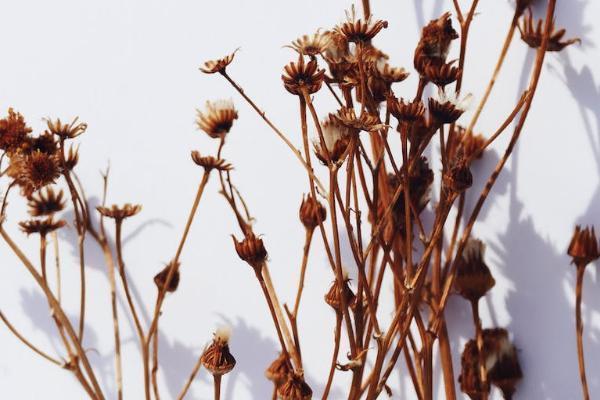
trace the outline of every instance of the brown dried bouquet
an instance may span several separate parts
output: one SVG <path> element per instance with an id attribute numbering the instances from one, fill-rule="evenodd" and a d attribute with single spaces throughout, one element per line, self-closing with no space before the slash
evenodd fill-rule
<path id="1" fill-rule="evenodd" d="M 170 262 L 155 275 L 156 299 L 149 326 L 139 317 L 141 306 L 131 294 L 123 254 L 122 232 L 124 223 L 142 210 L 140 204 L 106 205 L 109 176 L 105 173 L 102 204 L 93 209 L 76 172 L 79 156 L 77 141 L 86 130 L 86 123 L 48 120 L 46 131 L 34 135 L 21 114 L 11 109 L 0 122 L 1 180 L 5 187 L 0 217 L 0 235 L 34 280 L 47 301 L 63 346 L 59 357 L 37 347 L 1 312 L 3 324 L 25 345 L 40 356 L 73 374 L 91 399 L 107 398 L 85 348 L 86 306 L 86 241 L 95 241 L 104 254 L 109 275 L 114 337 L 115 380 L 119 399 L 123 398 L 123 385 L 143 385 L 146 400 L 161 398 L 156 372 L 163 367 L 158 356 L 161 311 L 169 296 L 176 296 L 180 277 L 180 258 L 210 177 L 218 180 L 221 192 L 240 228 L 232 237 L 232 250 L 253 270 L 277 334 L 280 352 L 264 374 L 273 384 L 273 398 L 289 400 L 328 398 L 336 375 L 347 374 L 349 384 L 343 396 L 349 399 L 374 399 L 392 392 L 387 380 L 396 369 L 410 378 L 415 399 L 432 400 L 437 385 L 444 390 L 446 399 L 456 399 L 458 389 L 473 399 L 487 399 L 495 386 L 510 400 L 526 374 L 519 365 L 518 350 L 505 328 L 483 326 L 479 314 L 480 300 L 494 287 L 493 266 L 487 265 L 484 243 L 471 235 L 483 206 L 521 135 L 535 95 L 547 52 L 558 51 L 576 42 L 554 27 L 555 0 L 546 0 L 546 16 L 535 22 L 530 9 L 531 0 L 516 0 L 514 15 L 494 70 L 470 121 L 461 118 L 473 97 L 461 91 L 471 25 L 480 1 L 472 0 L 465 10 L 454 0 L 453 9 L 423 27 L 420 40 L 414 44 L 414 64 L 410 70 L 391 65 L 387 54 L 373 44 L 389 23 L 372 17 L 369 0 L 363 0 L 361 15 L 352 8 L 340 25 L 292 40 L 289 46 L 295 53 L 280 77 L 288 93 L 298 99 L 298 134 L 294 138 L 281 131 L 229 72 L 237 65 L 236 52 L 201 65 L 201 72 L 224 78 L 293 153 L 306 172 L 305 195 L 300 201 L 299 218 L 306 233 L 296 293 L 277 293 L 269 273 L 268 245 L 253 227 L 250 207 L 234 184 L 233 160 L 224 160 L 223 151 L 239 114 L 231 101 L 209 101 L 197 116 L 197 127 L 216 141 L 217 151 L 192 151 L 191 160 L 202 169 L 202 177 L 178 247 Z M 304 327 L 297 324 L 311 244 L 322 240 L 333 281 L 324 299 L 335 317 L 334 352 L 321 360 L 330 366 L 323 393 L 314 393 L 305 374 L 301 344 Z M 527 86 L 517 103 L 495 111 L 499 121 L 496 131 L 481 135 L 475 130 L 517 30 L 535 56 Z M 51 243 L 57 249 L 59 229 L 73 229 L 78 238 L 80 286 L 79 321 L 76 325 L 64 310 L 60 282 L 60 260 L 58 254 L 50 272 L 47 249 Z M 202 368 L 214 379 L 215 399 L 220 399 L 222 378 L 236 366 L 235 348 L 229 349 L 229 330 L 219 329 L 202 353 L 177 399 L 183 399 Z M 588 399 L 581 340 L 581 284 L 585 267 L 600 256 L 594 230 L 577 228 L 569 252 L 578 271 L 577 331 L 583 389 Z M 120 325 L 116 302 L 122 292 L 139 341 L 143 373 L 138 382 L 123 382 Z M 462 296 L 470 305 L 474 336 L 465 344 L 459 365 L 453 365 L 445 309 L 452 294 Z M 500 135 L 510 136 L 508 145 L 478 196 L 473 208 L 469 210 L 464 199 L 473 184 L 472 168 Z M 10 221 L 9 198 L 19 195 L 27 204 L 31 219 L 18 223 L 23 232 L 39 243 L 39 255 L 27 255 L 4 228 Z M 393 287 L 391 319 L 381 317 L 382 288 L 388 280 Z M 318 96 L 332 96 L 339 106 L 334 110 L 317 110 L 313 100 Z M 399 95 L 409 73 L 419 79 L 416 93 Z M 434 381 L 434 352 L 442 368 L 442 382 Z M 459 59 L 449 60 L 450 47 L 459 44 Z M 73 212 L 74 221 L 66 221 L 59 216 L 66 208 Z M 433 171 L 431 160 L 441 160 L 441 170 Z M 351 262 L 344 261 L 343 248 L 349 248 Z M 339 352 L 344 345 L 349 349 L 347 356 Z M 114 243 L 109 238 L 108 230 L 114 231 Z M 461 370 L 456 383 L 454 371 Z M 309 128 L 317 133 L 310 139 Z"/>

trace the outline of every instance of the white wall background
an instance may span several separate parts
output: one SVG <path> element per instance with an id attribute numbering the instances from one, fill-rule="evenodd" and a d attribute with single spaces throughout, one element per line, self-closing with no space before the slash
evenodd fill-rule
<path id="1" fill-rule="evenodd" d="M 236 166 L 235 178 L 257 220 L 256 231 L 263 234 L 270 254 L 273 279 L 283 301 L 293 301 L 304 232 L 296 216 L 301 195 L 306 189 L 304 173 L 292 155 L 221 77 L 201 74 L 196 68 L 206 59 L 215 58 L 242 47 L 229 71 L 298 145 L 297 100 L 285 92 L 280 80 L 282 67 L 295 56 L 283 46 L 302 34 L 333 26 L 341 20 L 351 1 L 209 1 L 108 0 L 100 2 L 68 0 L 43 1 L 21 0 L 1 3 L 0 111 L 12 106 L 24 114 L 36 132 L 44 127 L 43 116 L 71 118 L 77 115 L 90 126 L 82 141 L 79 171 L 91 196 L 97 199 L 101 188 L 100 170 L 111 164 L 109 202 L 142 202 L 144 211 L 125 225 L 125 257 L 137 297 L 150 309 L 156 296 L 152 277 L 173 255 L 201 173 L 188 157 L 191 149 L 211 152 L 215 144 L 194 128 L 194 110 L 210 98 L 234 98 L 240 115 L 223 155 Z M 498 283 L 485 307 L 484 326 L 507 326 L 521 351 L 525 377 L 517 393 L 517 399 L 580 399 L 574 328 L 574 271 L 565 252 L 575 223 L 600 223 L 598 178 L 600 170 L 600 74 L 598 70 L 600 31 L 594 21 L 600 13 L 600 3 L 589 0 L 559 0 L 556 21 L 584 43 L 557 54 L 550 54 L 526 129 L 512 161 L 502 175 L 475 231 L 489 244 L 488 258 Z M 262 373 L 277 352 L 276 336 L 262 296 L 249 268 L 236 257 L 228 234 L 239 232 L 213 180 L 209 185 L 182 259 L 182 282 L 176 295 L 168 297 L 162 319 L 160 383 L 164 399 L 178 393 L 200 351 L 217 325 L 227 323 L 233 326 L 232 350 L 239 361 L 235 371 L 224 379 L 226 399 L 270 399 L 271 386 Z M 68 374 L 29 352 L 3 326 L 0 330 L 0 397 L 15 399 L 82 399 L 85 394 Z M 312 254 L 299 321 L 309 380 L 317 395 L 322 390 L 328 368 L 334 317 L 321 298 L 332 280 L 319 245 Z M 44 300 L 7 246 L 0 244 L 0 308 L 36 344 L 52 353 L 59 346 Z M 450 0 L 398 1 L 372 0 L 374 16 L 388 19 L 391 26 L 377 37 L 377 44 L 390 54 L 392 63 L 409 68 L 421 24 L 451 8 Z M 112 342 L 107 277 L 101 254 L 90 244 L 88 272 L 89 325 L 85 344 L 110 398 L 114 398 Z M 482 2 L 470 36 L 465 88 L 479 98 L 491 72 L 512 14 L 513 4 L 504 0 Z M 509 111 L 525 81 L 534 53 L 516 39 L 503 73 L 479 126 L 484 133 L 493 130 Z M 584 293 L 585 344 L 592 397 L 600 396 L 600 287 L 593 266 L 586 277 Z M 131 323 L 123 323 L 126 399 L 142 399 L 141 369 Z M 453 298 L 449 306 L 451 345 L 458 356 L 466 339 L 473 334 L 466 302 Z M 65 298 L 75 315 L 79 288 L 75 264 L 65 262 L 77 254 L 73 236 L 63 234 L 64 273 L 72 276 L 64 282 Z M 16 239 L 35 257 L 36 245 L 13 227 L 23 216 L 24 205 L 15 196 L 7 223 Z M 507 140 L 500 140 L 479 165 L 478 184 L 490 172 Z M 211 399 L 212 382 L 203 371 L 193 387 L 190 398 Z M 399 95 L 414 93 L 416 75 L 397 88 Z M 315 100 L 324 115 L 332 105 L 324 91 Z M 343 387 L 343 373 L 336 374 L 337 388 Z M 402 398 L 403 389 L 396 389 L 395 398 Z M 394 388 L 403 384 L 394 377 Z M 339 389 L 332 398 L 342 398 Z"/>

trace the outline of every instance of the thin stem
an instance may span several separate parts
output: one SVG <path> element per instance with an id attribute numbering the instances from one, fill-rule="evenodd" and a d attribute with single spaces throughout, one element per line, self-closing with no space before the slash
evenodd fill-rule
<path id="1" fill-rule="evenodd" d="M 216 374 L 214 376 L 213 374 L 214 380 L 214 399 L 216 400 L 220 400 L 221 385 L 221 381 L 222 375 Z"/>
<path id="2" fill-rule="evenodd" d="M 585 265 L 577 265 L 576 290 L 576 325 L 577 347 L 579 370 L 582 388 L 582 391 L 584 400 L 589 400 L 590 398 L 585 369 L 584 351 L 583 344 L 583 322 L 581 313 L 581 309 L 583 286 L 583 282 L 585 270 Z"/>
<path id="3" fill-rule="evenodd" d="M 177 400 L 183 400 L 187 393 L 192 383 L 199 371 L 202 365 L 201 359 L 201 355 L 197 361 L 190 375 L 187 380 L 185 385 L 180 393 L 177 398 Z"/>
<path id="4" fill-rule="evenodd" d="M 61 304 L 62 296 L 62 283 L 61 274 L 60 261 L 59 244 L 56 230 L 51 233 L 55 258 L 56 276 L 56 292 L 58 303 Z"/>
<path id="5" fill-rule="evenodd" d="M 481 320 L 479 313 L 479 301 L 475 300 L 476 301 L 471 301 L 472 315 L 474 325 L 476 334 L 476 342 L 478 354 L 478 360 L 479 378 L 482 390 L 483 390 L 482 396 L 482 400 L 487 400 L 489 395 L 489 391 L 487 381 L 487 375 L 484 350 L 484 345 L 483 332 Z"/>
<path id="6" fill-rule="evenodd" d="M 108 270 L 110 289 L 110 296 L 113 325 L 113 329 L 115 345 L 115 374 L 118 396 L 119 400 L 123 400 L 123 383 L 122 372 L 121 349 L 118 315 L 116 291 L 116 281 L 115 276 L 114 265 L 112 262 L 108 264 Z"/>
<path id="7" fill-rule="evenodd" d="M 311 243 L 314 231 L 314 229 L 306 229 L 305 241 L 302 260 L 300 277 L 299 279 L 297 293 L 293 311 L 293 316 L 295 320 L 297 318 L 299 306 L 304 286 L 305 277 L 306 269 L 308 263 L 308 259 Z"/>
<path id="8" fill-rule="evenodd" d="M 336 311 L 336 321 L 334 337 L 334 347 L 330 369 L 327 382 L 323 393 L 322 400 L 327 400 L 331 387 L 336 368 L 339 351 L 341 335 L 341 331 L 342 315 L 339 311 Z"/>

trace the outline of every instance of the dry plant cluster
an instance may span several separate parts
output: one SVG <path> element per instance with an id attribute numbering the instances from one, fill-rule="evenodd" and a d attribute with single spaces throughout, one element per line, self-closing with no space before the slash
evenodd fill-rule
<path id="1" fill-rule="evenodd" d="M 232 248 L 253 271 L 275 327 L 281 352 L 264 374 L 273 382 L 273 399 L 297 400 L 313 398 L 311 382 L 305 380 L 301 342 L 303 328 L 297 322 L 312 241 L 322 241 L 334 283 L 324 297 L 335 321 L 333 353 L 321 361 L 331 366 L 321 398 L 327 399 L 336 375 L 348 374 L 347 399 L 373 399 L 393 393 L 387 382 L 393 370 L 410 377 L 416 399 L 431 400 L 434 394 L 434 350 L 438 353 L 445 399 L 456 399 L 458 389 L 474 400 L 487 399 L 495 386 L 506 399 L 511 399 L 524 375 L 510 333 L 501 327 L 482 327 L 478 302 L 494 287 L 495 279 L 485 260 L 485 244 L 471 235 L 480 212 L 521 135 L 534 98 L 547 52 L 560 51 L 578 39 L 564 40 L 565 31 L 554 28 L 555 0 L 543 0 L 547 11 L 538 22 L 532 18 L 531 0 L 518 0 L 495 68 L 469 122 L 461 119 L 472 97 L 461 92 L 470 30 L 480 2 L 473 0 L 465 10 L 454 0 L 453 10 L 426 24 L 414 52 L 414 72 L 419 82 L 415 95 L 397 96 L 397 85 L 410 75 L 406 69 L 390 65 L 388 56 L 373 44 L 375 37 L 384 34 L 389 22 L 372 18 L 368 0 L 362 0 L 362 16 L 350 9 L 345 20 L 332 29 L 300 37 L 288 46 L 297 53 L 280 76 L 285 89 L 299 101 L 299 136 L 289 137 L 274 124 L 229 73 L 235 54 L 203 64 L 201 72 L 223 77 L 296 156 L 306 172 L 306 195 L 300 200 L 299 217 L 306 233 L 296 293 L 283 306 L 269 274 L 267 245 L 253 228 L 251 211 L 233 182 L 232 165 L 222 158 L 224 144 L 239 114 L 231 101 L 208 102 L 198 114 L 197 126 L 215 140 L 218 149 L 214 155 L 192 151 L 192 161 L 204 170 L 181 240 L 170 263 L 155 275 L 156 301 L 149 327 L 139 319 L 139 307 L 130 294 L 121 241 L 123 223 L 141 210 L 141 205 L 106 205 L 108 174 L 104 175 L 103 205 L 92 210 L 75 171 L 79 158 L 76 140 L 88 127 L 76 120 L 69 124 L 48 119 L 46 131 L 34 136 L 21 114 L 12 110 L 0 121 L 1 177 L 7 186 L 1 208 L 0 235 L 43 292 L 64 347 L 61 356 L 50 355 L 33 344 L 1 313 L 3 323 L 23 343 L 40 356 L 73 374 L 91 399 L 106 398 L 85 347 L 86 275 L 85 241 L 94 240 L 104 252 L 110 283 L 114 339 L 115 375 L 118 398 L 123 399 L 121 340 L 117 301 L 120 292 L 125 296 L 139 341 L 144 374 L 136 384 L 143 385 L 146 399 L 161 399 L 156 373 L 160 367 L 158 341 L 162 304 L 176 292 L 180 278 L 180 257 L 209 178 L 214 175 L 239 227 Z M 485 107 L 517 31 L 536 56 L 527 86 L 517 103 L 493 113 L 498 122 L 497 130 L 486 135 L 476 134 L 477 122 Z M 80 309 L 78 325 L 66 315 L 61 298 L 60 257 L 48 261 L 47 247 L 58 253 L 58 229 L 74 229 L 79 239 Z M 183 399 L 202 368 L 214 377 L 215 399 L 220 399 L 221 380 L 237 363 L 228 346 L 230 331 L 218 328 L 211 343 L 203 351 L 177 399 Z M 577 268 L 577 326 L 583 395 L 588 399 L 581 340 L 581 284 L 585 267 L 600 256 L 594 229 L 578 227 L 568 252 Z M 463 296 L 472 312 L 474 335 L 462 349 L 460 365 L 454 365 L 444 311 L 452 295 Z M 23 232 L 39 241 L 39 256 L 26 255 L 7 232 L 9 195 L 15 191 L 27 202 L 31 219 L 19 223 Z M 507 146 L 471 209 L 467 209 L 465 195 L 474 183 L 471 170 L 500 135 L 510 135 Z M 384 326 L 379 305 L 384 282 L 392 282 L 393 317 Z M 333 96 L 339 107 L 325 116 L 314 108 L 313 96 Z M 342 265 L 341 241 L 347 240 L 354 265 Z M 69 207 L 75 218 L 69 228 L 58 214 Z M 433 171 L 426 155 L 441 159 L 441 170 Z M 451 44 L 459 43 L 458 59 L 448 60 Z M 308 125 L 318 133 L 311 143 Z M 108 240 L 107 230 L 114 229 L 115 241 Z M 351 269 L 357 278 L 351 281 L 345 268 Z M 340 354 L 340 346 L 349 348 L 348 354 Z M 461 372 L 457 383 L 454 370 Z M 301 142 L 301 151 L 292 142 Z"/>

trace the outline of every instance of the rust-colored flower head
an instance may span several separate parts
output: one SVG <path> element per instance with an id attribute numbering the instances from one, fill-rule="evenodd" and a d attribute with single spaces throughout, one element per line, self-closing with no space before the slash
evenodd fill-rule
<path id="1" fill-rule="evenodd" d="M 584 266 L 600 258 L 600 252 L 598 240 L 597 241 L 594 227 L 588 227 L 582 228 L 581 226 L 577 225 L 568 248 L 568 255 L 572 257 L 572 263 L 579 267 Z"/>
<path id="2" fill-rule="evenodd" d="M 34 217 L 49 216 L 61 211 L 64 209 L 65 203 L 63 200 L 63 191 L 59 190 L 57 194 L 53 188 L 48 186 L 38 192 L 30 198 L 28 204 L 29 210 L 29 214 Z"/>
<path id="3" fill-rule="evenodd" d="M 429 112 L 436 122 L 440 124 L 447 124 L 452 123 L 459 119 L 469 106 L 473 96 L 469 94 L 460 100 L 455 94 L 448 95 L 441 90 L 438 94 L 437 98 L 433 97 L 429 99 Z"/>
<path id="4" fill-rule="evenodd" d="M 475 340 L 469 340 L 465 346 L 461 358 L 461 372 L 459 378 L 460 388 L 462 392 L 469 396 L 470 400 L 482 400 L 490 390 L 489 383 L 485 385 L 480 381 L 479 353 L 477 345 Z"/>
<path id="5" fill-rule="evenodd" d="M 287 380 L 283 384 L 278 387 L 277 392 L 280 400 L 308 400 L 312 399 L 312 390 L 308 384 L 305 381 L 302 376 L 293 373 L 289 374 Z"/>
<path id="6" fill-rule="evenodd" d="M 62 123 L 60 119 L 53 121 L 50 119 L 46 119 L 48 130 L 51 133 L 59 137 L 61 140 L 72 139 L 79 136 L 84 133 L 87 129 L 87 123 L 78 123 L 78 117 L 75 117 L 71 123 Z"/>
<path id="7" fill-rule="evenodd" d="M 443 176 L 443 184 L 446 190 L 457 193 L 461 193 L 471 187 L 473 179 L 468 163 L 464 158 L 457 158 L 445 172 Z"/>
<path id="8" fill-rule="evenodd" d="M 450 18 L 450 13 L 448 12 L 437 19 L 431 21 L 423 28 L 420 39 L 415 51 L 414 62 L 415 67 L 422 75 L 425 66 L 432 63 L 437 64 L 441 64 L 445 62 L 448 54 L 451 42 L 458 38 L 458 34 L 452 26 L 452 22 Z"/>
<path id="9" fill-rule="evenodd" d="M 417 101 L 409 102 L 405 103 L 403 99 L 398 99 L 393 96 L 388 96 L 387 102 L 387 106 L 391 114 L 401 122 L 406 122 L 410 123 L 422 119 L 425 112 L 425 107 L 421 101 Z"/>
<path id="10" fill-rule="evenodd" d="M 350 287 L 349 283 L 350 281 L 348 274 L 346 270 L 343 270 L 343 284 L 341 285 L 337 280 L 333 281 L 330 288 L 324 297 L 326 303 L 332 307 L 336 312 L 342 312 L 342 292 L 345 297 L 346 304 L 350 306 L 350 308 L 354 310 L 356 306 L 356 296 Z"/>
<path id="11" fill-rule="evenodd" d="M 79 145 L 75 146 L 70 146 L 67 154 L 65 158 L 65 162 L 64 166 L 67 170 L 72 171 L 78 163 L 79 159 Z"/>
<path id="12" fill-rule="evenodd" d="M 429 63 L 424 67 L 423 72 L 423 76 L 429 81 L 433 83 L 439 87 L 443 89 L 445 86 L 454 82 L 462 76 L 462 69 L 453 65 L 454 61 L 449 63 L 438 64 L 436 63 Z"/>
<path id="13" fill-rule="evenodd" d="M 455 128 L 457 133 L 455 136 L 458 141 L 458 146 L 454 146 L 455 152 L 451 155 L 461 155 L 467 160 L 473 160 L 482 158 L 483 154 L 484 146 L 486 142 L 485 138 L 479 134 L 473 134 L 473 132 L 469 132 L 463 127 L 457 125 Z"/>
<path id="14" fill-rule="evenodd" d="M 272 362 L 265 372 L 265 375 L 267 379 L 273 382 L 276 387 L 280 386 L 287 381 L 288 377 L 293 371 L 290 367 L 290 363 L 284 353 L 280 353 L 278 357 Z"/>
<path id="15" fill-rule="evenodd" d="M 55 183 L 56 179 L 60 176 L 61 170 L 57 156 L 37 151 L 25 157 L 21 165 L 22 167 L 20 180 L 23 181 L 24 187 L 31 188 L 25 191 L 27 192 L 37 190 L 47 185 Z"/>
<path id="16" fill-rule="evenodd" d="M 133 216 L 137 214 L 141 211 L 142 207 L 141 205 L 134 205 L 127 203 L 122 206 L 119 206 L 114 204 L 110 207 L 97 206 L 97 210 L 102 216 L 114 219 L 117 221 L 121 221 L 125 219 Z"/>
<path id="17" fill-rule="evenodd" d="M 327 32 L 322 32 L 318 31 L 312 35 L 305 35 L 293 41 L 291 45 L 285 46 L 297 51 L 301 55 L 312 57 L 314 57 L 325 52 L 328 48 L 332 39 L 331 35 Z"/>
<path id="18" fill-rule="evenodd" d="M 485 246 L 480 240 L 470 238 L 465 247 L 461 258 L 457 260 L 457 272 L 455 282 L 455 287 L 459 294 L 466 299 L 472 302 L 476 302 L 495 286 L 495 280 L 484 260 Z"/>
<path id="19" fill-rule="evenodd" d="M 41 236 L 45 236 L 49 233 L 61 228 L 67 224 L 64 220 L 60 220 L 54 221 L 52 216 L 45 219 L 34 219 L 26 221 L 20 222 L 19 225 L 22 231 L 28 235 L 36 233 L 40 234 Z"/>
<path id="20" fill-rule="evenodd" d="M 322 130 L 325 147 L 321 146 L 320 138 L 313 139 L 313 143 L 316 157 L 325 165 L 328 165 L 329 160 L 334 164 L 338 164 L 344 161 L 343 157 L 348 147 L 352 133 L 352 130 L 341 124 L 340 121 L 330 114 L 330 117 L 321 123 Z"/>
<path id="21" fill-rule="evenodd" d="M 378 115 L 363 111 L 358 117 L 353 108 L 343 107 L 335 114 L 330 114 L 330 116 L 338 120 L 340 124 L 352 129 L 359 130 L 363 130 L 369 132 L 375 131 L 383 129 L 384 125 L 381 122 Z"/>
<path id="22" fill-rule="evenodd" d="M 212 343 L 205 349 L 201 357 L 201 361 L 204 367 L 215 376 L 220 376 L 229 373 L 234 368 L 236 361 L 234 357 L 230 352 L 228 343 L 229 343 L 231 332 L 230 328 L 226 327 L 221 327 L 215 332 Z"/>
<path id="23" fill-rule="evenodd" d="M 207 171 L 214 169 L 221 171 L 228 171 L 232 169 L 232 166 L 223 159 L 218 159 L 212 156 L 203 156 L 197 151 L 192 151 L 191 155 L 193 162 L 202 167 Z"/>
<path id="24" fill-rule="evenodd" d="M 373 20 L 370 18 L 363 20 L 359 18 L 357 20 L 354 6 L 352 6 L 351 10 L 346 12 L 346 20 L 340 26 L 336 27 L 337 31 L 344 35 L 348 42 L 361 43 L 369 43 L 382 29 L 387 28 L 388 24 L 387 21 L 379 20 Z"/>
<path id="25" fill-rule="evenodd" d="M 176 291 L 178 287 L 180 280 L 180 275 L 179 268 L 180 264 L 181 263 L 177 262 L 174 268 L 175 268 L 168 285 L 165 286 L 169 273 L 170 269 L 173 268 L 173 261 L 165 266 L 159 273 L 154 276 L 154 282 L 158 289 L 160 291 L 164 290 L 171 293 Z"/>
<path id="26" fill-rule="evenodd" d="M 507 331 L 501 328 L 497 328 L 492 330 L 484 330 L 484 339 L 485 347 L 489 347 L 488 342 L 492 341 L 494 350 L 492 358 L 488 354 L 486 360 L 487 364 L 488 378 L 491 384 L 497 387 L 502 391 L 504 399 L 511 400 L 516 390 L 517 383 L 523 378 L 523 374 L 518 357 L 518 352 L 514 345 L 510 342 Z M 493 334 L 488 334 L 493 331 Z"/>
<path id="27" fill-rule="evenodd" d="M 371 62 L 368 71 L 367 80 L 368 88 L 374 101 L 379 102 L 384 102 L 391 92 L 391 87 L 393 83 L 400 82 L 406 79 L 410 75 L 404 68 L 398 67 L 393 67 L 383 59 L 379 59 L 379 61 Z M 362 95 L 357 92 L 359 99 Z"/>
<path id="28" fill-rule="evenodd" d="M 284 67 L 284 73 L 281 77 L 284 83 L 286 90 L 292 94 L 302 96 L 302 90 L 306 90 L 307 94 L 311 94 L 317 92 L 321 87 L 324 80 L 325 70 L 318 68 L 317 60 L 312 60 L 305 64 L 304 57 L 300 55 L 297 62 L 292 62 Z"/>
<path id="29" fill-rule="evenodd" d="M 19 113 L 15 112 L 12 108 L 8 108 L 8 115 L 4 118 L 0 119 L 0 149 L 9 152 L 21 146 L 21 145 L 28 135 L 32 130 L 27 126 L 23 116 Z"/>
<path id="30" fill-rule="evenodd" d="M 55 154 L 58 149 L 56 141 L 54 137 L 51 133 L 46 131 L 42 134 L 38 136 L 34 137 L 27 137 L 20 147 L 20 150 L 24 153 L 29 154 L 33 153 L 37 151 L 48 154 Z"/>
<path id="31" fill-rule="evenodd" d="M 233 61 L 235 54 L 238 50 L 237 48 L 234 52 L 220 59 L 206 61 L 200 69 L 203 72 L 209 74 L 218 73 L 216 72 L 223 73 L 226 71 L 226 67 Z"/>
<path id="32" fill-rule="evenodd" d="M 198 127 L 212 138 L 219 139 L 224 137 L 230 130 L 234 121 L 238 118 L 238 114 L 231 100 L 219 100 L 214 102 L 208 101 L 206 102 L 206 106 L 204 111 L 197 110 L 197 116 L 196 123 Z"/>
<path id="33" fill-rule="evenodd" d="M 522 22 L 518 26 L 522 40 L 532 48 L 539 48 L 542 43 L 542 39 L 544 35 L 544 21 L 541 19 L 535 24 L 532 13 L 530 11 L 527 16 L 522 16 Z M 574 38 L 562 41 L 563 38 L 566 33 L 566 29 L 555 30 L 554 22 L 552 22 L 551 31 L 546 50 L 550 52 L 557 52 L 562 50 L 566 47 L 575 43 L 581 43 L 580 38 Z"/>
<path id="34" fill-rule="evenodd" d="M 299 217 L 302 223 L 307 230 L 314 230 L 321 223 L 325 221 L 327 213 L 326 208 L 317 200 L 309 194 L 306 198 L 303 197 L 299 211 Z"/>
<path id="35" fill-rule="evenodd" d="M 261 269 L 264 262 L 267 258 L 268 254 L 262 239 L 249 232 L 242 241 L 239 241 L 232 235 L 233 240 L 236 252 L 241 259 L 245 261 L 257 271 Z"/>
<path id="36" fill-rule="evenodd" d="M 328 45 L 324 51 L 324 58 L 329 61 L 329 60 L 333 61 L 338 62 L 344 59 L 349 53 L 349 46 L 348 41 L 344 35 L 335 29 L 330 31 L 325 32 L 329 39 Z"/>

